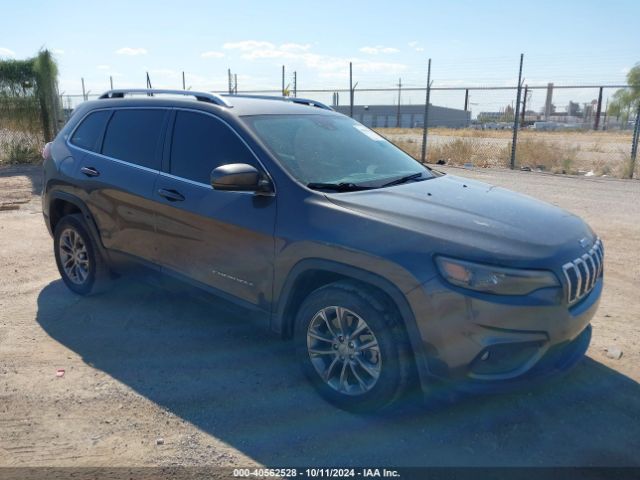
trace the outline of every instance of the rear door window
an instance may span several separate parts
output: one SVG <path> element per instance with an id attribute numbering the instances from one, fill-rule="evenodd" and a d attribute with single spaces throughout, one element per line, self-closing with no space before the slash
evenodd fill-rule
<path id="1" fill-rule="evenodd" d="M 108 124 L 103 144 L 102 153 L 107 156 L 159 171 L 161 160 L 161 133 L 167 110 L 161 109 L 123 109 L 115 111 Z"/>
<path id="2" fill-rule="evenodd" d="M 95 152 L 99 152 L 99 141 L 101 137 L 108 119 L 111 114 L 111 110 L 102 110 L 91 113 L 85 117 L 80 124 L 75 130 L 71 139 L 71 143 L 76 146 L 81 148 Z"/>
<path id="3" fill-rule="evenodd" d="M 234 131 L 223 122 L 209 115 L 185 111 L 178 111 L 175 120 L 171 151 L 171 161 L 170 174 L 209 185 L 211 170 L 221 165 L 233 163 L 246 163 L 258 168 L 257 162 L 251 152 Z"/>

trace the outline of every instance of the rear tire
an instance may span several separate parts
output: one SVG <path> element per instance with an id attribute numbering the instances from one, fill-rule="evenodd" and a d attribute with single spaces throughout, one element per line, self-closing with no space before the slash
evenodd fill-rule
<path id="1" fill-rule="evenodd" d="M 57 266 L 63 281 L 69 289 L 78 294 L 85 296 L 103 292 L 111 286 L 111 275 L 108 266 L 103 258 L 97 245 L 87 227 L 81 214 L 72 214 L 64 217 L 57 223 L 54 232 L 54 252 Z"/>
<path id="2" fill-rule="evenodd" d="M 406 389 L 412 377 L 413 361 L 407 336 L 398 314 L 392 306 L 382 302 L 366 287 L 354 282 L 340 281 L 323 287 L 313 292 L 305 299 L 296 316 L 295 334 L 296 354 L 305 374 L 323 398 L 339 408 L 354 412 L 368 412 L 382 409 L 394 403 Z"/>

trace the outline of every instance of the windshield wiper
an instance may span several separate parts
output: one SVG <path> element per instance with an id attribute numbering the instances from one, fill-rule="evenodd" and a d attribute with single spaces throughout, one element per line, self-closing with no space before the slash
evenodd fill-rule
<path id="1" fill-rule="evenodd" d="M 308 188 L 315 189 L 321 189 L 332 190 L 340 192 L 367 190 L 374 188 L 375 187 L 364 186 L 353 183 L 323 183 L 314 182 L 306 184 Z"/>
<path id="2" fill-rule="evenodd" d="M 397 185 L 422 177 L 423 173 L 424 172 L 419 172 L 409 175 L 405 176 L 381 185 L 381 187 L 385 187 Z"/>

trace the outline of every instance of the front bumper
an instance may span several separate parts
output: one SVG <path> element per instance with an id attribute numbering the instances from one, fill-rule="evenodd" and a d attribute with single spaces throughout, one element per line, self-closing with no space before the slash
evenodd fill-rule
<path id="1" fill-rule="evenodd" d="M 429 382 L 436 379 L 466 391 L 483 392 L 504 390 L 568 370 L 580 360 L 588 348 L 591 336 L 590 321 L 597 309 L 604 281 L 600 276 L 591 292 L 575 306 L 568 307 L 562 298 L 562 292 L 557 289 L 542 290 L 524 298 L 478 295 L 452 288 L 439 279 L 434 279 L 422 288 L 409 293 L 409 298 L 415 313 L 423 347 L 422 358 Z M 422 385 L 424 392 L 430 392 L 432 385 Z"/>
<path id="2" fill-rule="evenodd" d="M 575 339 L 550 347 L 533 367 L 521 375 L 507 379 L 498 381 L 471 379 L 456 382 L 453 386 L 458 391 L 470 393 L 495 393 L 520 389 L 524 387 L 530 387 L 540 382 L 569 371 L 573 367 L 583 358 L 589 346 L 592 333 L 592 325 L 588 325 Z"/>

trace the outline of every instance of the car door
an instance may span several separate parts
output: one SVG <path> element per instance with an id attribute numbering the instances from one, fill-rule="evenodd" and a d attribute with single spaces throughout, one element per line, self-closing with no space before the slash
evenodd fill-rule
<path id="1" fill-rule="evenodd" d="M 112 110 L 103 110 L 92 114 L 108 115 L 105 132 L 94 149 L 85 149 L 77 173 L 85 186 L 85 201 L 96 223 L 105 247 L 153 263 L 157 263 L 157 244 L 155 240 L 155 201 L 153 197 L 154 187 L 159 175 L 162 152 L 163 134 L 170 110 L 161 108 L 124 108 Z M 78 146 L 75 132 L 71 139 L 71 144 Z"/>
<path id="2" fill-rule="evenodd" d="M 264 170 L 245 142 L 226 122 L 208 113 L 177 108 L 171 121 L 171 140 L 167 150 L 169 159 L 167 171 L 160 174 L 155 193 L 159 205 L 156 225 L 162 265 L 167 272 L 177 274 L 254 305 L 267 308 L 271 298 L 274 246 L 273 238 L 276 208 L 276 196 L 260 196 L 250 192 L 216 191 L 210 186 L 210 172 L 218 166 L 231 163 L 247 163 Z"/>

